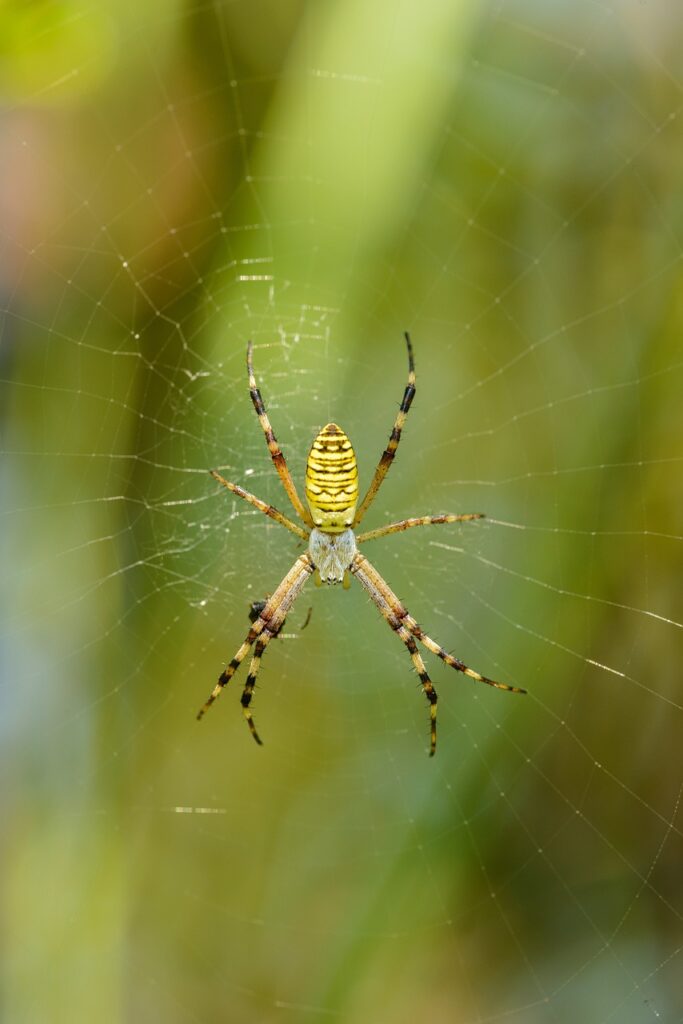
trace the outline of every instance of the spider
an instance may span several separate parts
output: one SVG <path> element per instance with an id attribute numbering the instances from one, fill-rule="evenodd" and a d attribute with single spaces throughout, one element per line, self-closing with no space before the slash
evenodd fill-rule
<path id="1" fill-rule="evenodd" d="M 253 624 L 241 646 L 223 672 L 197 716 L 200 720 L 229 682 L 253 646 L 253 654 L 241 699 L 242 710 L 254 740 L 262 745 L 250 707 L 264 649 L 280 631 L 286 617 L 308 579 L 315 574 L 315 582 L 350 587 L 350 577 L 355 577 L 408 650 L 430 708 L 430 757 L 436 750 L 437 695 L 417 646 L 417 640 L 449 666 L 474 680 L 508 692 L 523 693 L 527 690 L 486 678 L 446 651 L 424 632 L 383 578 L 358 549 L 358 545 L 417 526 L 462 522 L 484 518 L 484 513 L 428 515 L 403 520 L 358 534 L 354 532 L 372 503 L 394 459 L 404 425 L 416 391 L 414 358 L 410 335 L 405 333 L 409 366 L 408 381 L 388 442 L 360 506 L 356 457 L 349 438 L 336 423 L 327 423 L 314 439 L 307 460 L 305 491 L 308 508 L 303 505 L 273 431 L 253 371 L 253 342 L 247 344 L 247 366 L 250 395 L 272 459 L 288 497 L 304 526 L 290 520 L 281 511 L 221 476 L 215 469 L 209 472 L 217 482 L 308 543 L 308 550 L 297 558 L 282 582 L 254 616 Z"/>

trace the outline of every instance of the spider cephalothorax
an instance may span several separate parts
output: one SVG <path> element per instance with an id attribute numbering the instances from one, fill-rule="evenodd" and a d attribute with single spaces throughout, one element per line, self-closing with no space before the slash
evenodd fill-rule
<path id="1" fill-rule="evenodd" d="M 393 460 L 415 392 L 415 369 L 410 337 L 406 332 L 409 366 L 408 381 L 392 432 L 364 498 L 358 507 L 358 477 L 356 457 L 348 437 L 335 422 L 325 425 L 314 440 L 308 456 L 305 485 L 308 509 L 303 506 L 269 420 L 253 371 L 251 341 L 246 348 L 250 394 L 276 468 L 288 496 L 304 527 L 288 519 L 283 513 L 212 470 L 211 474 L 219 483 L 309 543 L 307 553 L 300 555 L 275 592 L 266 600 L 240 648 L 222 674 L 197 717 L 201 718 L 235 673 L 253 645 L 254 650 L 241 702 L 252 736 L 260 745 L 250 706 L 263 652 L 269 641 L 278 635 L 289 611 L 309 577 L 315 573 L 316 581 L 347 586 L 352 575 L 361 583 L 388 623 L 406 646 L 430 706 L 430 754 L 435 754 L 437 695 L 417 647 L 417 640 L 451 667 L 474 680 L 507 691 L 525 693 L 523 689 L 488 679 L 451 655 L 425 633 L 371 563 L 358 550 L 358 544 L 417 526 L 451 523 L 483 518 L 483 513 L 449 514 L 411 518 L 360 534 L 353 532 L 370 506 Z"/>

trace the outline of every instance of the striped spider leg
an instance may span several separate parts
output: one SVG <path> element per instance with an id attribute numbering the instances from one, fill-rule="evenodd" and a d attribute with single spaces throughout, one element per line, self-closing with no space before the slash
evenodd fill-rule
<path id="1" fill-rule="evenodd" d="M 357 510 L 353 522 L 353 526 L 358 525 L 374 500 L 381 485 L 393 462 L 401 438 L 402 430 L 416 392 L 416 378 L 413 351 L 409 333 L 405 332 L 404 336 L 407 345 L 409 365 L 408 380 L 397 416 L 395 420 L 387 446 L 380 459 L 369 487 Z"/>
<path id="2" fill-rule="evenodd" d="M 408 649 L 430 707 L 430 756 L 434 755 L 436 748 L 436 729 L 437 695 L 415 643 L 415 638 L 448 665 L 474 680 L 508 692 L 527 693 L 524 689 L 498 682 L 480 674 L 447 652 L 424 632 L 380 574 L 364 556 L 357 552 L 349 571 L 362 585 L 387 622 Z"/>
<path id="3" fill-rule="evenodd" d="M 241 700 L 244 715 L 255 740 L 260 745 L 261 741 L 256 731 L 250 706 L 262 655 L 267 645 L 280 631 L 288 613 L 314 569 L 312 562 L 307 554 L 301 554 L 273 594 L 268 600 L 247 635 L 243 643 L 227 667 L 220 676 L 213 690 L 197 715 L 197 720 L 201 719 L 220 694 L 239 667 L 251 648 L 255 644 L 247 679 Z"/>
<path id="4" fill-rule="evenodd" d="M 304 523 L 310 527 L 314 524 L 309 510 L 304 507 L 299 496 L 282 451 L 273 432 L 265 406 L 259 389 L 256 383 L 253 367 L 253 343 L 249 341 L 247 347 L 247 365 L 250 395 L 267 443 L 272 460 L 279 475 L 285 490 L 295 510 Z"/>

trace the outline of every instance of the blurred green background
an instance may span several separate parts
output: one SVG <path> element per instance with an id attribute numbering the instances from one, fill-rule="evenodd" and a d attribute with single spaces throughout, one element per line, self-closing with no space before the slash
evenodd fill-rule
<path id="1" fill-rule="evenodd" d="M 407 1021 L 635 1022 L 683 1020 L 681 848 L 681 636 L 683 120 L 683 16 L 666 0 L 599 2 L 236 2 L 136 4 L 6 0 L 0 7 L 0 274 L 2 477 L 3 1020 L 23 1022 Z M 290 534 L 216 488 L 205 471 L 213 466 L 290 514 L 248 398 L 244 361 L 248 337 L 275 429 L 299 485 L 312 435 L 333 418 L 352 436 L 365 484 L 384 445 L 406 380 L 404 329 L 414 340 L 419 388 L 396 463 L 366 521 L 369 527 L 413 514 L 485 510 L 486 522 L 413 531 L 370 544 L 366 552 L 432 635 L 478 670 L 530 690 L 524 699 L 476 687 L 428 658 L 440 699 L 439 752 L 428 759 L 428 712 L 406 653 L 357 586 L 306 591 L 265 658 L 254 710 L 265 747 L 252 744 L 239 709 L 244 670 L 200 726 L 193 716 L 246 633 L 248 604 L 273 590 L 300 550 Z"/>

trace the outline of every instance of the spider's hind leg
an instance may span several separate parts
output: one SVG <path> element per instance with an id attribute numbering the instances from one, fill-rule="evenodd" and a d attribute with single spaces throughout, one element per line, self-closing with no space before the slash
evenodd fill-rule
<path id="1" fill-rule="evenodd" d="M 313 527 L 313 520 L 309 510 L 302 503 L 288 467 L 283 453 L 273 431 L 262 396 L 256 383 L 253 366 L 253 345 L 250 339 L 247 346 L 247 365 L 250 395 L 272 459 L 284 488 L 295 510 L 304 523 L 309 527 Z"/>
<path id="2" fill-rule="evenodd" d="M 409 368 L 408 378 L 399 410 L 396 416 L 387 446 L 382 454 L 369 487 L 362 501 L 357 509 L 354 521 L 354 526 L 360 523 L 375 497 L 381 485 L 393 462 L 401 437 L 402 431 L 416 391 L 416 381 L 414 360 L 412 346 L 409 334 L 405 332 L 404 336 L 407 345 Z"/>

